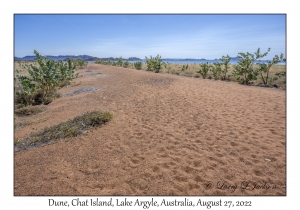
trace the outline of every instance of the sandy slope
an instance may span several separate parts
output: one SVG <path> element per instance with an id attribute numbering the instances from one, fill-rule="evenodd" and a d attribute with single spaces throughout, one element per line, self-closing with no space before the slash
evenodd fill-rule
<path id="1" fill-rule="evenodd" d="M 47 121 L 26 127 L 15 132 L 15 138 L 19 138 L 37 129 L 62 122 L 91 110 L 105 110 L 114 114 L 114 119 L 106 125 L 74 139 L 15 153 L 14 172 L 14 195 L 21 195 L 286 195 L 286 120 L 285 91 L 276 89 L 244 86 L 238 84 L 185 77 L 97 65 L 89 65 L 88 70 L 80 70 L 80 77 L 75 80 L 76 86 L 60 89 L 65 94 L 86 87 L 94 87 L 100 90 L 57 99 L 48 106 L 48 111 L 29 118 L 33 120 L 49 117 Z"/>

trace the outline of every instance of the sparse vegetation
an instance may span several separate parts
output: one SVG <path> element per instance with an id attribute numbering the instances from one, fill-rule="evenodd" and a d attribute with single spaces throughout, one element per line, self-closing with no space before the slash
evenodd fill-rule
<path id="1" fill-rule="evenodd" d="M 275 74 L 279 79 L 281 77 L 286 77 L 286 71 L 283 71 L 275 73 Z M 286 79 L 284 78 L 283 83 L 284 89 L 286 85 Z"/>
<path id="2" fill-rule="evenodd" d="M 88 62 L 83 60 L 79 58 L 75 59 L 74 58 L 71 58 L 67 60 L 71 60 L 72 64 L 73 62 L 74 64 L 76 67 L 76 68 L 80 69 L 84 69 L 87 68 Z"/>
<path id="3" fill-rule="evenodd" d="M 243 84 L 249 84 L 260 85 L 260 79 L 263 84 L 270 86 L 267 84 L 278 80 L 278 83 L 285 86 L 285 66 L 277 66 L 276 64 L 284 60 L 283 55 L 274 57 L 272 61 L 268 61 L 267 64 L 259 63 L 254 62 L 266 56 L 270 50 L 270 49 L 265 53 L 261 54 L 259 49 L 254 54 L 248 53 L 238 53 L 238 64 L 230 64 L 231 58 L 229 55 L 220 57 L 221 62 L 214 62 L 213 64 L 209 64 L 208 62 L 200 64 L 200 69 L 196 67 L 199 64 L 166 64 L 159 55 L 155 57 L 150 56 L 150 58 L 145 57 L 147 62 L 143 63 L 139 61 L 130 64 L 126 59 L 124 63 L 123 57 L 119 57 L 117 62 L 110 60 L 106 61 L 100 60 L 94 62 L 97 64 L 119 66 L 126 68 L 134 68 L 139 70 L 141 69 L 158 73 L 167 73 L 198 78 L 198 77 L 220 80 L 234 81 Z M 20 76 L 19 84 L 24 87 L 22 90 L 22 94 L 18 97 L 22 104 L 30 105 L 31 104 L 38 104 L 32 97 L 33 93 L 36 88 L 35 84 L 30 82 L 29 77 L 23 78 Z M 32 64 L 25 62 L 18 61 L 17 63 L 22 67 L 31 66 Z M 69 82 L 61 82 L 59 86 L 63 86 L 69 84 Z M 83 65 L 82 63 L 73 61 L 79 63 L 73 65 Z M 278 84 L 273 86 L 278 87 Z M 65 75 L 62 72 L 61 75 Z M 277 70 L 270 70 L 275 69 Z"/>
<path id="4" fill-rule="evenodd" d="M 88 112 L 80 116 L 75 117 L 75 118 L 59 124 L 53 126 L 47 127 L 39 131 L 30 134 L 23 139 L 19 139 L 15 141 L 15 146 L 21 149 L 25 149 L 29 147 L 42 145 L 62 139 L 66 138 L 75 137 L 81 134 L 88 132 L 92 127 L 96 127 L 106 123 L 106 122 L 110 121 L 113 117 L 112 113 L 107 112 L 95 111 L 91 111 L 93 112 Z"/>
<path id="5" fill-rule="evenodd" d="M 103 64 L 103 61 L 101 60 L 97 60 L 93 63 L 98 64 Z"/>
<path id="6" fill-rule="evenodd" d="M 177 64 L 165 63 L 159 55 L 155 57 L 150 56 L 150 58 L 145 57 L 147 62 L 143 63 L 139 61 L 128 65 L 129 68 L 142 69 L 148 71 L 152 71 L 158 73 L 166 73 L 184 76 L 199 78 L 199 77 L 218 80 L 222 80 L 238 82 L 244 84 L 260 85 L 260 79 L 262 82 L 267 79 L 269 81 L 266 83 L 271 83 L 277 81 L 278 84 L 266 85 L 269 87 L 279 87 L 285 88 L 285 65 L 275 65 L 280 62 L 285 60 L 283 57 L 275 56 L 271 62 L 270 60 L 267 64 L 255 63 L 256 60 L 265 57 L 268 53 L 270 48 L 267 53 L 260 54 L 260 48 L 258 51 L 253 54 L 249 53 L 239 53 L 238 58 L 239 59 L 237 64 L 229 64 L 232 58 L 228 55 L 224 56 L 218 59 L 222 62 L 215 62 L 211 64 L 207 62 L 199 64 L 200 66 L 200 71 L 197 63 L 191 64 Z M 115 61 L 110 65 L 118 65 Z M 98 63 L 106 63 L 102 61 Z M 122 60 L 123 64 L 126 63 Z"/>
<path id="7" fill-rule="evenodd" d="M 107 65 L 112 65 L 113 63 L 113 61 L 109 60 L 107 61 Z"/>
<path id="8" fill-rule="evenodd" d="M 183 65 L 181 68 L 181 71 L 184 71 L 188 69 L 188 63 L 187 65 Z"/>

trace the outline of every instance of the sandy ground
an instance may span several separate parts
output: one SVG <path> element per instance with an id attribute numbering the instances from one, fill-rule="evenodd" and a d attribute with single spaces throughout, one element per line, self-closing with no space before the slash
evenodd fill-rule
<path id="1" fill-rule="evenodd" d="M 33 131 L 71 119 L 88 111 L 97 110 L 110 111 L 115 118 L 109 123 L 86 134 L 72 139 L 60 141 L 56 143 L 15 153 L 14 168 L 14 195 L 142 195 L 186 195 L 286 195 L 286 92 L 278 89 L 246 86 L 227 82 L 198 79 L 166 74 L 160 74 L 123 68 L 90 64 L 86 70 L 80 70 L 80 77 L 74 80 L 73 86 L 60 89 L 63 95 L 85 87 L 93 87 L 100 90 L 60 98 L 49 104 L 47 111 L 30 117 L 19 118 L 16 120 L 36 120 L 49 117 L 47 121 L 25 127 L 15 132 L 15 138 L 23 137 Z"/>

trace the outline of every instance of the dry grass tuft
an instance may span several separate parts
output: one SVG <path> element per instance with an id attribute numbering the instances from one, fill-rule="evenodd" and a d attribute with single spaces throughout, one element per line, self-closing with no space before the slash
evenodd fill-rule
<path id="1" fill-rule="evenodd" d="M 92 112 L 88 112 L 80 116 L 75 117 L 75 118 L 51 127 L 47 127 L 37 132 L 29 134 L 28 136 L 23 139 L 19 139 L 15 142 L 15 146 L 19 149 L 25 149 L 31 147 L 40 146 L 45 144 L 54 142 L 58 140 L 66 138 L 75 137 L 83 133 L 87 133 L 90 128 L 99 126 L 108 122 L 112 119 L 113 115 L 108 112 L 94 111 Z"/>

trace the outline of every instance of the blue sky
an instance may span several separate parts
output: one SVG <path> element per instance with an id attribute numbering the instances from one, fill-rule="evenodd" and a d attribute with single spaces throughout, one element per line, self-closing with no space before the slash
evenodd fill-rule
<path id="1" fill-rule="evenodd" d="M 212 59 L 219 58 L 227 54 L 234 58 L 240 52 L 249 52 L 253 53 L 260 47 L 262 52 L 265 52 L 270 46 L 271 50 L 266 59 L 270 59 L 276 55 L 285 54 L 286 50 L 286 15 L 280 15 L 177 15 L 28 15 L 14 14 L 14 37 L 15 57 L 21 57 L 32 54 L 35 48 L 41 55 L 89 55 L 99 57 L 121 57 L 126 58 L 135 56 L 141 58 L 152 56 L 160 55 L 164 58 L 201 58 Z"/>

